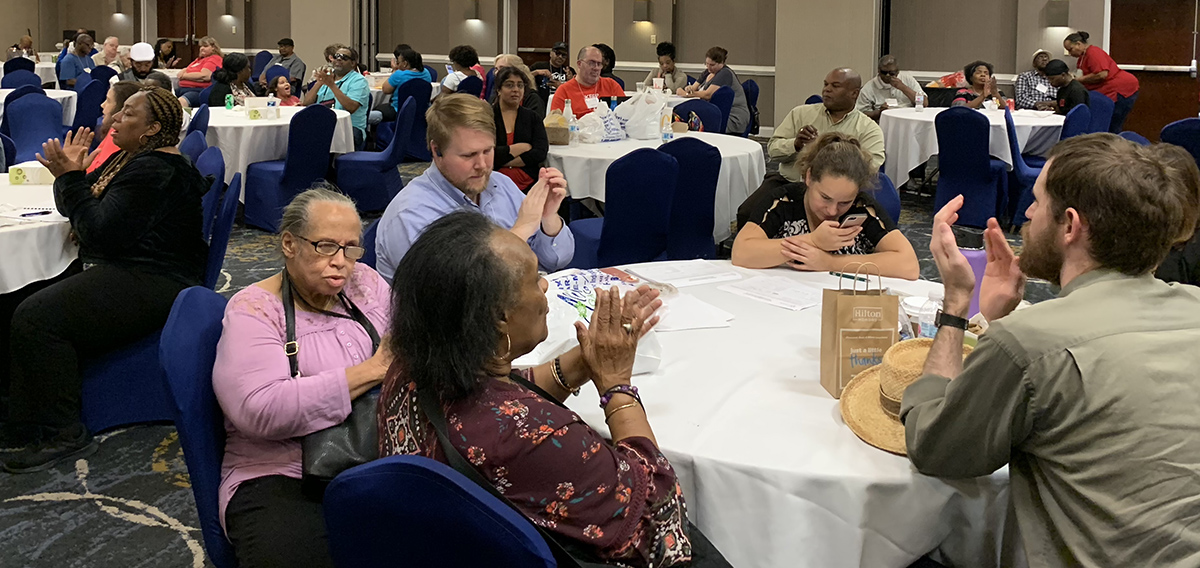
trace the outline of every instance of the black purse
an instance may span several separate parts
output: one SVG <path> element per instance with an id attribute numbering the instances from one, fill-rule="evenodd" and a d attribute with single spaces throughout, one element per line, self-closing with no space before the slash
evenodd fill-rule
<path id="1" fill-rule="evenodd" d="M 449 440 L 446 417 L 443 409 L 435 397 L 422 395 L 418 392 L 418 404 L 433 426 L 440 445 L 451 467 L 484 489 L 524 517 L 524 513 L 502 494 L 475 469 Z M 560 568 L 596 568 L 611 567 L 616 565 L 606 563 L 574 542 L 561 543 L 554 535 L 535 523 L 531 523 L 546 542 Z M 689 519 L 687 530 L 692 546 L 692 561 L 687 565 L 695 568 L 732 568 L 723 556 Z M 508 378 L 561 407 L 565 406 L 537 385 L 514 372 Z"/>
<path id="2" fill-rule="evenodd" d="M 311 498 L 320 500 L 328 484 L 342 471 L 378 458 L 378 443 L 377 410 L 380 388 L 376 387 L 352 400 L 352 410 L 344 422 L 304 436 L 302 443 L 302 492 Z M 288 358 L 292 377 L 298 376 L 298 347 L 295 330 L 295 311 L 290 277 L 285 269 L 282 274 L 281 294 L 285 313 L 286 335 L 285 351 Z M 337 296 L 349 315 L 312 308 L 318 312 L 329 316 L 354 320 L 365 329 L 372 342 L 372 355 L 378 350 L 381 340 L 374 326 L 365 315 L 342 291 Z"/>

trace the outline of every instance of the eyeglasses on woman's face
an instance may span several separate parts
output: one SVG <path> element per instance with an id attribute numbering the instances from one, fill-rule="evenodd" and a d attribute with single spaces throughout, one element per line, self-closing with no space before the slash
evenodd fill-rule
<path id="1" fill-rule="evenodd" d="M 362 258 L 366 252 L 364 247 L 355 245 L 339 245 L 338 243 L 330 241 L 313 241 L 298 235 L 293 235 L 298 238 L 313 245 L 314 249 L 319 255 L 326 256 L 335 256 L 339 251 L 343 251 L 347 260 L 357 260 Z"/>

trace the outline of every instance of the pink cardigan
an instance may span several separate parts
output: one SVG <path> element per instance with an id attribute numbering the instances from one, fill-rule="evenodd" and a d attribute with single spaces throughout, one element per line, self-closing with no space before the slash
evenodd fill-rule
<path id="1" fill-rule="evenodd" d="M 227 505 L 241 482 L 264 476 L 279 475 L 301 478 L 301 437 L 344 421 L 352 408 L 345 369 L 371 358 L 371 340 L 362 327 L 352 320 L 296 310 L 295 314 L 300 378 L 291 378 L 288 359 L 284 352 L 285 332 L 283 305 L 277 296 L 257 286 L 249 286 L 233 296 L 226 309 L 213 374 L 214 391 L 225 416 L 227 434 L 219 502 L 222 525 Z M 390 290 L 386 281 L 367 265 L 358 264 L 344 291 L 361 310 L 384 337 L 389 327 Z"/>

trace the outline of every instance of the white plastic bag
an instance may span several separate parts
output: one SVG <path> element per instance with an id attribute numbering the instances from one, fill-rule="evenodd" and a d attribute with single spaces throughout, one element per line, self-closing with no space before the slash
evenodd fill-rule
<path id="1" fill-rule="evenodd" d="M 663 95 L 652 92 L 638 94 L 618 107 L 618 115 L 629 114 L 628 122 L 624 124 L 626 134 L 629 138 L 645 140 L 655 139 L 661 136 L 659 118 L 666 105 L 666 100 Z M 631 106 L 622 113 L 621 108 L 628 104 Z"/>
<path id="2" fill-rule="evenodd" d="M 579 139 L 580 143 L 593 144 L 601 142 L 604 136 L 604 125 L 602 120 L 594 112 L 586 115 L 577 121 L 579 129 Z"/>
<path id="3" fill-rule="evenodd" d="M 605 106 L 601 105 L 592 113 L 588 116 L 594 115 L 599 117 L 603 124 L 604 129 L 602 142 L 614 142 L 624 140 L 626 136 L 624 129 L 617 117 L 615 112 Z"/>

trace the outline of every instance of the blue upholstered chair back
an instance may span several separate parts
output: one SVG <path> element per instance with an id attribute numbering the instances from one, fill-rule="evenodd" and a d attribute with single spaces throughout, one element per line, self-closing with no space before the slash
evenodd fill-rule
<path id="1" fill-rule="evenodd" d="M 667 251 L 668 260 L 709 259 L 715 258 L 714 229 L 714 207 L 716 190 L 721 164 L 721 155 L 719 149 L 695 137 L 681 137 L 659 147 L 658 150 L 675 158 L 678 165 L 677 183 L 671 206 Z"/>

